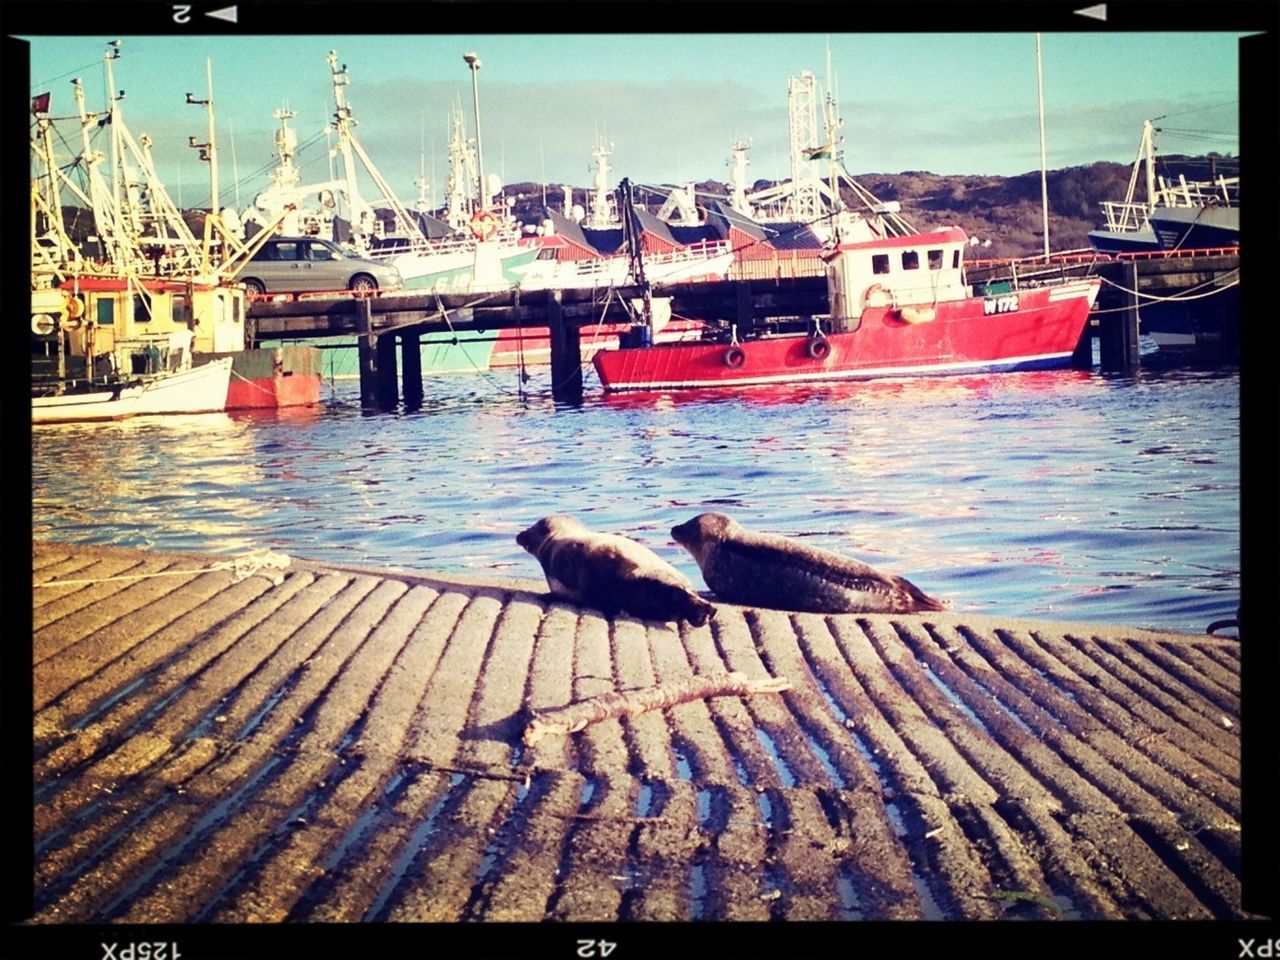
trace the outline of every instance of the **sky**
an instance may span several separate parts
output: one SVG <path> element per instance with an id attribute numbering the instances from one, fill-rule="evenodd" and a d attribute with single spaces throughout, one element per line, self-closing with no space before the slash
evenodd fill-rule
<path id="1" fill-rule="evenodd" d="M 842 128 L 845 167 L 852 175 L 920 170 L 941 174 L 1015 175 L 1040 169 L 1035 37 L 1033 33 L 932 34 L 671 34 L 408 35 L 404 36 L 124 36 L 113 68 L 126 126 L 136 136 L 150 134 L 160 177 L 173 198 L 188 207 L 208 201 L 208 168 L 187 145 L 189 137 L 207 140 L 207 114 L 185 97 L 207 98 L 207 62 L 212 64 L 222 203 L 247 207 L 274 164 L 275 109 L 289 107 L 300 145 L 304 182 L 328 179 L 324 131 L 334 109 L 327 53 L 334 49 L 351 74 L 346 94 L 357 123 L 356 136 L 401 200 L 411 206 L 423 167 L 435 202 L 442 202 L 449 107 L 460 102 L 468 131 L 474 131 L 472 76 L 462 53 L 479 54 L 478 86 L 484 167 L 506 182 L 590 185 L 591 148 L 601 139 L 612 144 L 610 180 L 653 185 L 728 178 L 730 144 L 750 140 L 748 182 L 789 176 L 787 78 L 810 70 L 826 93 L 828 48 Z M 1132 164 L 1144 119 L 1165 116 L 1157 148 L 1168 153 L 1238 153 L 1238 33 L 1089 33 L 1042 34 L 1047 164 L 1052 169 L 1106 160 Z M 82 78 L 89 111 L 106 109 L 103 55 L 113 37 L 31 37 L 31 95 L 51 91 L 53 117 L 74 116 L 71 77 Z M 77 137 L 77 123 L 58 128 Z"/>

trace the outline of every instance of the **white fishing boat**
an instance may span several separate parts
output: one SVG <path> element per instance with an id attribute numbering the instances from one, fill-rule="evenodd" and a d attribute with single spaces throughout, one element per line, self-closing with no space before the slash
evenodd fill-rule
<path id="1" fill-rule="evenodd" d="M 589 211 L 572 205 L 572 189 L 566 187 L 564 216 L 558 217 L 549 209 L 536 242 L 541 252 L 537 259 L 518 269 L 520 290 L 609 288 L 637 282 L 635 257 L 625 250 L 604 256 L 596 253 L 591 237 L 603 234 L 623 232 L 623 222 L 619 215 L 618 204 L 610 194 L 608 183 L 610 149 L 602 141 L 593 148 L 594 178 Z M 645 279 L 655 285 L 725 279 L 734 261 L 734 250 L 727 240 L 704 239 L 696 242 L 670 246 L 661 252 L 644 252 L 643 262 Z M 564 233 L 570 233 L 575 257 L 562 254 Z M 663 220 L 664 207 L 656 219 Z"/>
<path id="2" fill-rule="evenodd" d="M 631 282 L 632 258 L 625 255 L 614 255 L 606 257 L 572 260 L 538 259 L 521 269 L 519 284 L 521 290 L 604 288 L 621 286 Z M 705 241 L 662 254 L 647 255 L 644 260 L 646 280 L 655 285 L 724 279 L 734 261 L 733 251 L 727 241 Z"/>
<path id="3" fill-rule="evenodd" d="M 179 413 L 318 402 L 320 386 L 317 349 L 292 348 L 288 355 L 252 349 L 245 288 L 233 278 L 280 225 L 280 218 L 263 220 L 261 233 L 246 244 L 237 240 L 238 216 L 218 203 L 211 64 L 208 100 L 188 100 L 209 105 L 209 142 L 196 145 L 210 168 L 210 201 L 202 238 L 197 238 L 158 177 L 147 134 L 134 138 L 122 118 L 120 96 L 111 96 L 105 113 L 89 112 L 80 80 L 73 81 L 76 116 L 52 118 L 47 94 L 33 101 L 31 369 L 36 420 L 109 419 L 143 413 Z M 73 240 L 62 218 L 68 198 L 91 213 L 94 235 Z M 79 153 L 69 161 L 55 151 L 75 141 L 53 127 L 57 119 L 79 124 Z M 115 91 L 114 65 L 121 55 L 118 40 L 103 54 L 108 90 Z M 123 388 L 159 379 L 140 406 L 129 401 L 137 391 Z M 171 376 L 212 362 L 210 371 L 172 381 Z M 92 140 L 105 130 L 111 149 L 97 149 Z M 85 189 L 68 174 L 71 170 L 85 171 Z M 213 361 L 230 357 L 230 372 Z M 239 390 L 227 389 L 233 375 Z"/>
<path id="4" fill-rule="evenodd" d="M 109 387 L 105 386 L 59 394 L 32 396 L 32 424 L 39 424 L 119 420 L 134 416 L 143 391 L 141 383 L 129 384 L 117 384 Z"/>
<path id="5" fill-rule="evenodd" d="M 46 424 L 123 419 L 136 416 L 221 412 L 225 410 L 232 360 L 229 356 L 199 366 L 105 384 L 86 384 L 81 388 L 61 386 L 62 392 L 32 397 L 32 424 Z"/>

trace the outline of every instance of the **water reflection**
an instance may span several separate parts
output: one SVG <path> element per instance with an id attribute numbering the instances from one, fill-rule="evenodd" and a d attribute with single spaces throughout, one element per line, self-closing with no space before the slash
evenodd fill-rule
<path id="1" fill-rule="evenodd" d="M 34 431 L 32 442 L 32 508 L 34 536 L 84 542 L 222 553 L 249 550 L 262 545 L 252 531 L 267 507 L 253 496 L 252 489 L 261 485 L 263 474 L 254 459 L 252 430 L 225 413 L 139 418 L 110 423 L 73 425 L 54 431 Z"/>
<path id="2" fill-rule="evenodd" d="M 1113 378 L 1072 370 L 693 394 L 593 396 L 579 408 L 558 407 L 538 378 L 524 398 L 468 377 L 431 379 L 428 401 L 420 411 L 367 415 L 360 407 L 357 383 L 337 382 L 328 403 L 317 407 L 194 418 L 162 418 L 44 431 L 33 434 L 33 512 L 36 536 L 219 552 L 269 546 L 297 557 L 423 570 L 492 571 L 537 578 L 538 565 L 514 544 L 515 533 L 547 512 L 574 512 L 591 526 L 638 537 L 702 585 L 692 558 L 671 541 L 669 527 L 707 509 L 730 513 L 750 528 L 792 535 L 904 575 L 957 609 L 1199 630 L 1238 607 L 1238 379 L 1195 375 Z"/>

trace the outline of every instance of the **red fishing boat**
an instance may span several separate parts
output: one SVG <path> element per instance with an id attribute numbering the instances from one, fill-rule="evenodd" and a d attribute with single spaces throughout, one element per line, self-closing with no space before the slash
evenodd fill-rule
<path id="1" fill-rule="evenodd" d="M 826 255 L 830 315 L 809 319 L 807 329 L 739 339 L 735 329 L 698 343 L 661 344 L 598 351 L 592 359 L 602 384 L 607 391 L 659 390 L 1038 369 L 1068 365 L 1081 336 L 1101 283 L 1094 277 L 1031 286 L 1014 282 L 975 288 L 964 281 L 963 256 L 968 236 L 958 227 L 898 236 L 875 235 L 864 219 L 854 240 L 837 243 Z"/>

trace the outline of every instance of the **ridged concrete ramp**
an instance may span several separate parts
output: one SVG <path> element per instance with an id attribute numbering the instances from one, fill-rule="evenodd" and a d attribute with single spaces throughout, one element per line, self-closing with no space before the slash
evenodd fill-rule
<path id="1" fill-rule="evenodd" d="M 697 629 L 602 616 L 547 600 L 541 581 L 485 582 L 292 562 L 285 571 L 228 569 L 227 558 L 41 543 L 34 545 L 35 922 L 342 921 L 994 918 L 1232 918 L 1240 914 L 1239 645 L 1233 640 L 1078 624 L 1016 621 L 962 615 L 818 616 L 723 606 L 710 625 Z M 791 679 L 792 692 L 712 698 L 596 725 L 521 748 L 528 711 L 726 669 Z"/>

